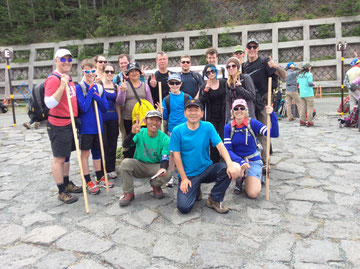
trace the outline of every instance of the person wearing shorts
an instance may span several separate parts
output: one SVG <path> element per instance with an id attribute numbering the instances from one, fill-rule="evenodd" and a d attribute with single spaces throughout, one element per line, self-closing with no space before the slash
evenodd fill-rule
<path id="1" fill-rule="evenodd" d="M 72 65 L 72 55 L 70 51 L 66 49 L 60 49 L 55 53 L 54 60 L 56 69 L 49 75 L 44 84 L 45 91 L 44 98 L 46 106 L 50 109 L 48 119 L 48 123 L 47 128 L 53 154 L 52 169 L 52 174 L 55 182 L 58 188 L 58 199 L 67 204 L 75 202 L 79 199 L 75 196 L 72 196 L 71 193 L 81 193 L 82 189 L 69 180 L 69 169 L 70 165 L 69 160 L 71 153 L 75 148 L 71 122 L 69 106 L 66 93 L 66 89 L 68 86 L 74 117 L 78 117 L 78 109 L 75 86 L 69 75 Z"/>
<path id="2" fill-rule="evenodd" d="M 247 102 L 243 99 L 237 99 L 233 102 L 231 111 L 233 118 L 232 122 L 225 125 L 224 132 L 224 144 L 228 151 L 232 160 L 240 164 L 242 170 L 245 174 L 245 190 L 249 198 L 257 198 L 261 192 L 262 174 L 262 168 L 263 164 L 257 145 L 256 136 L 259 135 L 267 136 L 267 127 L 263 124 L 255 119 L 250 119 L 249 115 Z M 266 113 L 270 115 L 271 119 L 271 125 L 270 136 L 275 138 L 279 136 L 279 130 L 277 118 L 271 106 L 266 106 Z M 236 179 L 235 193 L 239 194 L 242 187 L 242 178 Z M 248 127 L 250 123 L 253 134 L 252 134 Z"/>

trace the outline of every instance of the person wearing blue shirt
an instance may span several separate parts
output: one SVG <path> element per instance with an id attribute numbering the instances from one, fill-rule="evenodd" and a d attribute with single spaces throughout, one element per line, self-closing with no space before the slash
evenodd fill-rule
<path id="1" fill-rule="evenodd" d="M 240 164 L 243 172 L 248 173 L 245 177 L 245 189 L 249 198 L 257 198 L 261 192 L 262 170 L 263 163 L 261 157 L 258 147 L 259 142 L 256 141 L 256 136 L 260 135 L 265 136 L 267 135 L 267 127 L 256 119 L 250 119 L 249 115 L 247 102 L 243 99 L 237 99 L 233 102 L 231 111 L 233 118 L 232 122 L 225 125 L 224 132 L 224 144 L 232 160 Z M 266 113 L 271 115 L 271 124 L 270 137 L 279 137 L 279 129 L 276 115 L 273 110 L 272 106 L 265 106 Z M 235 194 L 241 194 L 243 178 L 236 179 Z"/>
<path id="2" fill-rule="evenodd" d="M 297 81 L 299 85 L 299 89 L 301 101 L 300 118 L 300 126 L 305 126 L 310 127 L 314 126 L 313 116 L 314 104 L 313 75 L 310 71 L 312 66 L 307 62 L 303 67 L 298 76 Z"/>
<path id="3" fill-rule="evenodd" d="M 227 213 L 230 209 L 223 204 L 225 193 L 232 179 L 236 179 L 239 172 L 234 165 L 224 145 L 212 124 L 208 122 L 200 121 L 204 114 L 203 106 L 200 101 L 196 99 L 186 101 L 184 114 L 188 121 L 174 128 L 170 140 L 169 150 L 173 152 L 175 163 L 181 178 L 177 194 L 177 207 L 180 212 L 185 214 L 190 212 L 194 205 L 196 200 L 200 200 L 202 195 L 200 188 L 201 183 L 207 183 L 216 182 L 211 191 L 206 203 L 207 207 L 215 209 L 219 213 Z M 226 163 L 219 163 L 213 164 L 209 155 L 209 148 L 210 144 L 216 147 Z"/>
<path id="4" fill-rule="evenodd" d="M 85 59 L 81 63 L 82 72 L 84 76 L 82 81 L 76 86 L 76 93 L 80 115 L 80 122 L 81 122 L 79 130 L 80 136 L 79 140 L 81 152 L 81 161 L 82 163 L 84 176 L 87 183 L 87 188 L 90 194 L 96 194 L 100 192 L 99 187 L 105 186 L 105 181 L 103 173 L 101 169 L 101 161 L 100 144 L 96 116 L 94 107 L 96 101 L 99 111 L 99 120 L 102 132 L 102 113 L 106 112 L 108 108 L 108 103 L 104 94 L 102 94 L 103 90 L 102 86 L 94 83 L 95 75 L 95 62 L 89 59 Z M 88 160 L 90 155 L 90 149 L 92 153 L 94 169 L 97 177 L 96 186 L 92 181 L 90 177 Z M 109 187 L 113 187 L 113 184 L 109 183 Z"/>

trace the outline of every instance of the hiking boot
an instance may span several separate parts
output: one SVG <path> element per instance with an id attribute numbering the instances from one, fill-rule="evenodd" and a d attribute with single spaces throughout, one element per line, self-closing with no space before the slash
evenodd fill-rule
<path id="1" fill-rule="evenodd" d="M 201 201 L 202 199 L 202 192 L 200 188 L 199 193 L 197 197 L 196 201 Z"/>
<path id="2" fill-rule="evenodd" d="M 164 196 L 164 194 L 161 188 L 162 187 L 154 187 L 153 185 L 152 189 L 153 188 L 154 197 L 157 199 L 162 199 Z"/>
<path id="3" fill-rule="evenodd" d="M 30 123 L 29 122 L 25 122 L 24 124 L 23 122 L 23 126 L 27 129 L 30 129 L 31 127 Z"/>
<path id="4" fill-rule="evenodd" d="M 119 201 L 119 205 L 121 206 L 125 206 L 129 205 L 132 200 L 134 200 L 135 196 L 134 193 L 124 193 L 123 196 L 120 197 Z"/>
<path id="5" fill-rule="evenodd" d="M 87 183 L 87 189 L 89 192 L 89 193 L 94 195 L 99 193 L 100 191 L 100 189 L 91 181 Z"/>
<path id="6" fill-rule="evenodd" d="M 101 181 L 97 181 L 96 179 L 96 186 L 100 188 L 101 187 L 106 188 L 106 181 L 104 176 L 99 180 Z M 114 183 L 113 183 L 109 181 L 108 182 L 109 188 L 113 188 L 114 187 Z"/>
<path id="7" fill-rule="evenodd" d="M 240 178 L 236 179 L 235 187 L 234 189 L 234 193 L 238 195 L 241 194 L 242 190 L 243 180 L 243 178 Z"/>
<path id="8" fill-rule="evenodd" d="M 175 182 L 175 178 L 176 177 L 172 176 L 166 185 L 168 188 L 172 188 L 174 185 Z"/>
<path id="9" fill-rule="evenodd" d="M 115 171 L 110 172 L 108 173 L 108 177 L 112 179 L 116 179 L 118 175 L 117 174 Z"/>
<path id="10" fill-rule="evenodd" d="M 66 185 L 65 191 L 69 193 L 82 193 L 82 187 L 78 186 L 77 186 L 71 181 L 70 180 L 67 186 Z"/>
<path id="11" fill-rule="evenodd" d="M 314 127 L 314 124 L 309 122 L 307 122 L 306 125 L 308 127 Z"/>
<path id="12" fill-rule="evenodd" d="M 290 121 L 294 121 L 296 119 L 292 118 L 287 119 Z"/>
<path id="13" fill-rule="evenodd" d="M 300 126 L 306 126 L 306 123 L 300 120 Z"/>
<path id="14" fill-rule="evenodd" d="M 40 127 L 40 122 L 35 122 L 34 124 L 34 128 L 37 129 Z"/>
<path id="15" fill-rule="evenodd" d="M 67 204 L 70 204 L 75 202 L 79 199 L 77 197 L 73 196 L 70 194 L 66 192 L 63 192 L 58 194 L 58 199 L 63 202 Z"/>
<path id="16" fill-rule="evenodd" d="M 221 214 L 224 214 L 229 212 L 229 208 L 224 205 L 223 202 L 218 202 L 211 199 L 210 194 L 206 202 L 206 206 L 210 208 L 212 208 L 216 211 Z"/>

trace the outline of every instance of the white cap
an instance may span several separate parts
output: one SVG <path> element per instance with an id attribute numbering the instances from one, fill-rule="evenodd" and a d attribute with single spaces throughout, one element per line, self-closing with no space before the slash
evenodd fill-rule
<path id="1" fill-rule="evenodd" d="M 66 56 L 66 55 L 70 55 L 72 58 L 73 56 L 69 50 L 65 49 L 60 49 L 58 50 L 57 50 L 54 56 L 54 60 L 55 59 L 58 57 L 60 58 Z"/>

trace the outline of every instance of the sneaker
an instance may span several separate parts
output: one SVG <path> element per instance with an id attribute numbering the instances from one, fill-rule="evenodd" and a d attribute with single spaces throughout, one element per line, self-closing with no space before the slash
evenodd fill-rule
<path id="1" fill-rule="evenodd" d="M 70 194 L 66 192 L 63 192 L 58 194 L 58 199 L 63 202 L 67 204 L 70 204 L 75 202 L 79 199 L 77 197 L 73 196 Z"/>
<path id="2" fill-rule="evenodd" d="M 99 180 L 101 181 L 97 181 L 96 179 L 96 185 L 97 187 L 101 187 L 106 188 L 106 181 L 104 176 Z M 113 183 L 109 181 L 108 182 L 109 188 L 113 188 L 114 187 L 114 183 Z"/>
<path id="3" fill-rule="evenodd" d="M 236 179 L 235 187 L 234 189 L 234 193 L 238 195 L 241 194 L 242 190 L 243 180 L 243 178 L 240 178 Z"/>
<path id="4" fill-rule="evenodd" d="M 306 126 L 306 123 L 300 120 L 300 126 Z"/>
<path id="5" fill-rule="evenodd" d="M 89 193 L 94 195 L 99 193 L 100 191 L 100 189 L 91 181 L 87 183 L 87 189 L 89 192 Z"/>
<path id="6" fill-rule="evenodd" d="M 229 212 L 229 208 L 224 205 L 223 202 L 218 202 L 211 199 L 210 194 L 206 202 L 206 206 L 210 208 L 212 208 L 219 213 L 224 214 Z"/>
<path id="7" fill-rule="evenodd" d="M 34 124 L 34 128 L 37 129 L 40 127 L 40 122 L 35 122 Z"/>
<path id="8" fill-rule="evenodd" d="M 307 122 L 306 125 L 308 127 L 314 127 L 314 124 L 309 122 Z"/>
<path id="9" fill-rule="evenodd" d="M 82 193 L 82 187 L 77 186 L 71 181 L 68 182 L 70 183 L 66 186 L 65 191 L 68 193 Z"/>
<path id="10" fill-rule="evenodd" d="M 115 171 L 111 171 L 113 172 L 108 173 L 108 177 L 112 179 L 116 179 L 118 175 L 117 174 Z"/>
<path id="11" fill-rule="evenodd" d="M 167 187 L 172 188 L 174 186 L 175 178 L 176 177 L 172 176 L 166 185 Z"/>
<path id="12" fill-rule="evenodd" d="M 134 200 L 135 196 L 134 193 L 124 193 L 123 196 L 120 197 L 119 201 L 119 205 L 121 206 L 125 206 L 129 205 L 132 200 Z"/>
<path id="13" fill-rule="evenodd" d="M 24 124 L 23 122 L 23 126 L 27 129 L 30 129 L 31 127 L 30 123 L 26 122 Z"/>
<path id="14" fill-rule="evenodd" d="M 162 187 L 154 187 L 153 185 L 152 189 L 153 188 L 154 197 L 157 199 L 162 199 L 164 196 L 164 194 L 161 188 Z"/>

